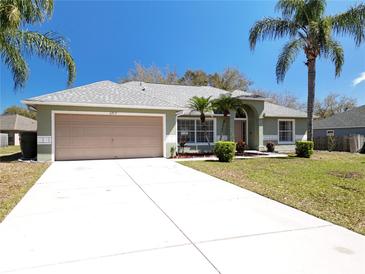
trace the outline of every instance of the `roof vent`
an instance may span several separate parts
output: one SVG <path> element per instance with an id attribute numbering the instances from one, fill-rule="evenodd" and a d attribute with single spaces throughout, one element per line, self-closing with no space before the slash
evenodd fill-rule
<path id="1" fill-rule="evenodd" d="M 143 82 L 140 82 L 140 86 L 142 91 L 145 91 L 145 87 L 143 86 Z"/>

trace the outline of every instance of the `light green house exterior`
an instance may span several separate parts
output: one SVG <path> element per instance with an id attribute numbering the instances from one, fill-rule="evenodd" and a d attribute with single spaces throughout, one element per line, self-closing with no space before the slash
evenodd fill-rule
<path id="1" fill-rule="evenodd" d="M 194 96 L 217 96 L 226 92 L 218 89 L 203 87 L 192 87 L 159 85 L 143 83 L 143 89 L 138 93 L 140 83 L 132 83 L 126 86 L 106 81 L 93 84 L 60 92 L 48 94 L 23 101 L 29 106 L 37 110 L 38 127 L 37 131 L 38 139 L 38 161 L 50 161 L 55 160 L 55 114 L 86 114 L 110 116 L 158 116 L 163 118 L 163 157 L 170 157 L 179 147 L 179 123 L 183 120 L 199 120 L 198 114 L 188 111 L 185 106 L 174 97 L 186 96 L 178 100 L 183 101 Z M 236 118 L 236 114 L 233 110 L 227 118 L 220 114 L 208 113 L 207 118 L 213 124 L 211 148 L 222 136 L 224 140 L 235 140 L 235 122 L 244 121 L 245 141 L 249 149 L 258 150 L 265 150 L 268 142 L 275 143 L 277 151 L 292 151 L 296 140 L 306 140 L 306 122 L 305 113 L 293 110 L 272 104 L 264 98 L 250 96 L 249 95 L 238 97 L 244 102 L 245 118 Z M 208 151 L 208 143 L 196 143 L 186 143 L 185 152 L 194 151 Z M 289 133 L 279 133 L 279 122 L 281 126 L 288 125 L 292 128 Z M 291 142 L 280 142 L 279 134 L 287 136 L 292 134 Z M 225 126 L 221 133 L 222 125 L 225 119 Z M 110 101 L 110 93 L 115 97 Z M 101 100 L 108 99 L 106 102 Z"/>

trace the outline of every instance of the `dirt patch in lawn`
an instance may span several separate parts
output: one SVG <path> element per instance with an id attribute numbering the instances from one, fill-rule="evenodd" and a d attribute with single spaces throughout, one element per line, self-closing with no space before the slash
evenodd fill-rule
<path id="1" fill-rule="evenodd" d="M 363 176 L 362 174 L 358 172 L 354 172 L 338 171 L 331 171 L 327 174 L 334 176 L 338 178 L 347 179 L 359 179 L 363 178 Z"/>

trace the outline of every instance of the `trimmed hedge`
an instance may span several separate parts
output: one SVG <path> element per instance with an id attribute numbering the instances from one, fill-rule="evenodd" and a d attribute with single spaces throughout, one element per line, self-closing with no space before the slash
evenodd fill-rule
<path id="1" fill-rule="evenodd" d="M 310 158 L 313 153 L 314 144 L 313 141 L 297 141 L 296 144 L 296 151 L 297 157 L 301 157 Z"/>
<path id="2" fill-rule="evenodd" d="M 235 142 L 225 141 L 219 141 L 215 143 L 214 148 L 214 153 L 218 158 L 220 162 L 230 162 L 233 160 L 235 153 L 236 148 L 236 144 Z"/>

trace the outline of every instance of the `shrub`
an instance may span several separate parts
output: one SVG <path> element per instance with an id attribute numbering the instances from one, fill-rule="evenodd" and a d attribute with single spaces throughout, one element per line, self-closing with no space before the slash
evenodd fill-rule
<path id="1" fill-rule="evenodd" d="M 266 144 L 267 152 L 274 152 L 275 150 L 275 145 L 271 142 L 270 142 Z"/>
<path id="2" fill-rule="evenodd" d="M 243 154 L 245 150 L 246 146 L 245 142 L 242 140 L 241 140 L 237 142 L 236 145 L 236 150 L 238 154 Z"/>
<path id="3" fill-rule="evenodd" d="M 170 149 L 170 157 L 173 158 L 176 156 L 176 147 L 174 146 L 173 145 Z"/>
<path id="4" fill-rule="evenodd" d="M 359 152 L 362 154 L 365 154 L 365 141 L 362 147 Z"/>
<path id="5" fill-rule="evenodd" d="M 215 143 L 214 148 L 214 153 L 218 158 L 220 162 L 231 162 L 235 154 L 236 146 L 235 142 L 225 141 L 219 141 Z"/>
<path id="6" fill-rule="evenodd" d="M 296 144 L 296 153 L 298 157 L 303 157 L 310 158 L 310 157 L 313 153 L 313 149 L 314 145 L 313 141 L 297 141 Z"/>

